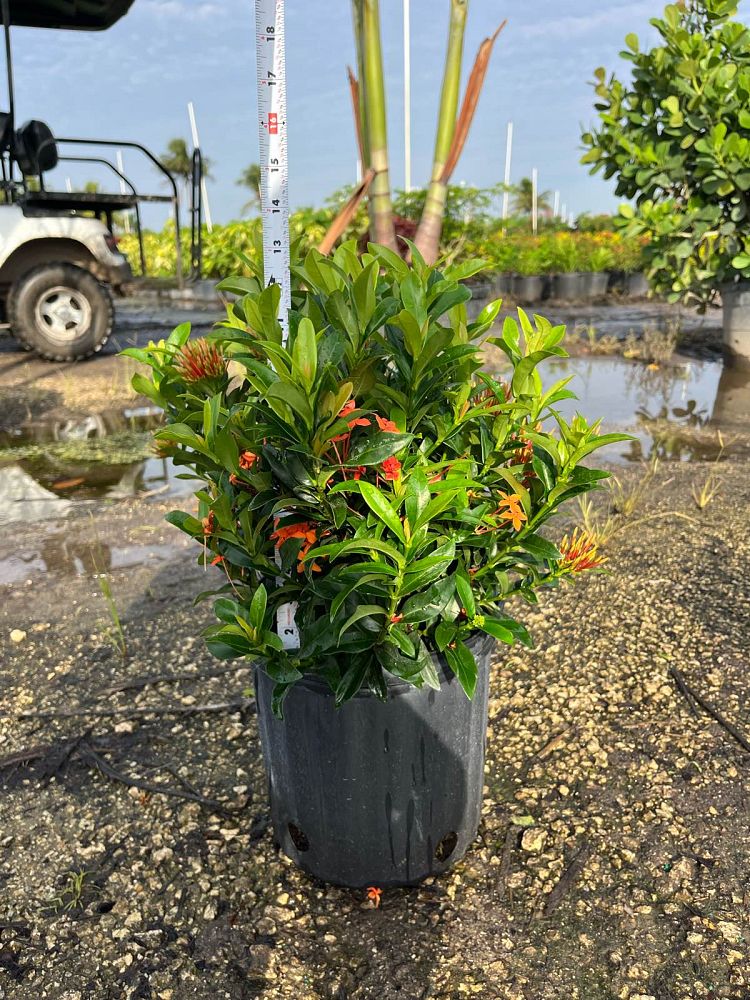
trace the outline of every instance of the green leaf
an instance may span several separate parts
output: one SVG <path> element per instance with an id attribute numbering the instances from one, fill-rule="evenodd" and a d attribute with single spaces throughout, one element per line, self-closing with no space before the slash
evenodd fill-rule
<path id="1" fill-rule="evenodd" d="M 365 574 L 357 578 L 351 583 L 343 588 L 332 601 L 329 615 L 330 621 L 334 620 L 339 610 L 348 597 L 359 588 L 370 582 L 383 579 L 381 574 Z"/>
<path id="2" fill-rule="evenodd" d="M 152 381 L 139 373 L 135 373 L 132 377 L 131 384 L 135 392 L 145 396 L 160 406 L 164 405 L 163 398 Z"/>
<path id="3" fill-rule="evenodd" d="M 298 387 L 286 382 L 276 381 L 265 391 L 268 399 L 278 399 L 290 406 L 293 411 L 298 414 L 310 429 L 313 424 L 313 418 L 311 408 L 308 400 Z"/>
<path id="4" fill-rule="evenodd" d="M 561 555 L 557 547 L 539 535 L 533 534 L 529 534 L 522 537 L 519 541 L 520 546 L 536 558 L 541 560 L 554 561 L 560 561 Z"/>
<path id="5" fill-rule="evenodd" d="M 184 346 L 190 338 L 191 330 L 191 324 L 187 322 L 177 326 L 168 337 L 167 344 L 175 346 L 179 348 Z"/>
<path id="6" fill-rule="evenodd" d="M 368 506 L 375 514 L 403 544 L 407 544 L 403 527 L 397 514 L 382 492 L 369 482 L 360 481 L 359 485 L 361 494 Z"/>
<path id="7" fill-rule="evenodd" d="M 364 605 L 357 608 L 357 610 L 348 618 L 339 631 L 339 639 L 341 639 L 342 635 L 353 625 L 365 618 L 377 616 L 387 617 L 387 610 L 379 605 Z"/>
<path id="8" fill-rule="evenodd" d="M 305 317 L 299 323 L 292 353 L 294 363 L 302 378 L 304 384 L 308 391 L 313 387 L 317 371 L 317 341 L 314 326 L 310 319 Z"/>
<path id="9" fill-rule="evenodd" d="M 257 588 L 253 596 L 248 613 L 250 622 L 256 630 L 260 631 L 263 627 L 267 604 L 267 591 L 262 583 Z"/>
<path id="10" fill-rule="evenodd" d="M 353 661 L 350 667 L 346 670 L 337 686 L 335 694 L 335 703 L 338 708 L 346 701 L 353 697 L 361 688 L 370 668 L 371 662 L 369 655 L 353 656 Z"/>
<path id="11" fill-rule="evenodd" d="M 477 664 L 471 651 L 464 643 L 457 641 L 455 647 L 447 647 L 444 653 L 449 665 L 458 679 L 469 700 L 473 698 L 476 689 L 478 674 Z"/>
<path id="12" fill-rule="evenodd" d="M 393 456 L 413 440 L 414 434 L 399 434 L 388 432 L 380 432 L 374 437 L 358 441 L 352 448 L 347 462 L 347 466 L 355 467 L 359 465 L 369 466 L 376 465 Z"/>
<path id="13" fill-rule="evenodd" d="M 453 577 L 447 577 L 431 585 L 425 592 L 416 594 L 408 599 L 402 607 L 402 623 L 407 624 L 414 624 L 433 620 L 443 613 L 455 590 L 455 581 Z"/>
<path id="14" fill-rule="evenodd" d="M 499 640 L 509 645 L 513 645 L 515 640 L 512 632 L 498 621 L 490 618 L 485 617 L 484 623 L 478 626 L 481 630 Z"/>
<path id="15" fill-rule="evenodd" d="M 473 618 L 476 613 L 476 606 L 469 576 L 465 569 L 462 566 L 455 574 L 456 591 L 462 607 L 469 618 Z"/>

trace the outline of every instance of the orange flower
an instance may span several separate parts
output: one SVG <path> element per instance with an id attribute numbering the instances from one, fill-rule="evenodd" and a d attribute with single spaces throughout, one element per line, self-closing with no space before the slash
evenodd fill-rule
<path id="1" fill-rule="evenodd" d="M 220 555 L 216 555 L 211 561 L 211 565 L 214 566 L 220 565 L 224 563 L 224 557 Z"/>
<path id="2" fill-rule="evenodd" d="M 302 573 L 304 569 L 304 560 L 308 552 L 317 541 L 318 536 L 316 527 L 309 522 L 301 522 L 276 529 L 271 535 L 271 539 L 276 539 L 278 547 L 291 539 L 302 539 L 303 543 L 297 555 L 298 563 L 297 572 Z M 314 561 L 310 567 L 313 572 L 320 572 L 321 568 Z"/>
<path id="3" fill-rule="evenodd" d="M 396 624 L 400 622 L 403 618 L 403 615 L 399 614 L 395 614 L 391 616 L 390 621 L 392 624 Z"/>
<path id="4" fill-rule="evenodd" d="M 566 535 L 560 544 L 559 549 L 562 555 L 562 568 L 569 573 L 578 573 L 597 568 L 607 561 L 606 557 L 598 556 L 598 547 L 593 536 L 587 531 L 576 528 L 570 538 Z"/>
<path id="5" fill-rule="evenodd" d="M 314 526 L 308 522 L 299 522 L 279 528 L 277 527 L 275 531 L 271 533 L 270 538 L 275 539 L 279 546 L 291 539 L 298 538 L 313 542 L 317 539 L 317 534 Z M 312 539 L 308 536 L 312 535 Z"/>
<path id="6" fill-rule="evenodd" d="M 367 888 L 367 899 L 374 903 L 374 908 L 380 907 L 381 903 L 382 889 L 372 886 Z"/>
<path id="7" fill-rule="evenodd" d="M 215 515 L 213 511 L 210 511 L 206 517 L 202 519 L 203 534 L 208 535 L 212 534 L 215 528 Z"/>
<path id="8" fill-rule="evenodd" d="M 184 381 L 189 383 L 198 382 L 205 379 L 222 377 L 226 372 L 224 358 L 218 345 L 205 339 L 198 339 L 193 341 L 188 341 L 180 350 L 175 360 L 175 368 Z"/>
<path id="9" fill-rule="evenodd" d="M 353 474 L 354 480 L 360 480 L 362 476 L 366 474 L 366 466 L 358 466 L 355 470 Z"/>
<path id="10" fill-rule="evenodd" d="M 346 403 L 338 414 L 339 418 L 345 418 L 357 408 L 356 401 L 352 398 Z M 350 429 L 352 429 L 357 426 L 370 426 L 370 422 L 368 418 L 360 417 L 347 422 Z"/>
<path id="11" fill-rule="evenodd" d="M 397 425 L 389 419 L 383 418 L 376 414 L 375 417 L 377 423 L 380 430 L 386 432 L 397 433 L 398 429 Z"/>
<path id="12" fill-rule="evenodd" d="M 519 495 L 515 493 L 511 494 L 500 493 L 501 501 L 494 515 L 505 521 L 511 521 L 514 531 L 518 531 L 522 528 L 523 523 L 527 521 L 527 516 L 521 506 L 521 499 Z"/>
<path id="13" fill-rule="evenodd" d="M 258 456 L 254 453 L 250 451 L 244 451 L 239 457 L 239 465 L 242 470 L 251 470 L 258 459 Z"/>
<path id="14" fill-rule="evenodd" d="M 395 481 L 401 476 L 401 463 L 394 457 L 390 457 L 381 462 L 381 467 L 384 477 L 388 481 Z"/>

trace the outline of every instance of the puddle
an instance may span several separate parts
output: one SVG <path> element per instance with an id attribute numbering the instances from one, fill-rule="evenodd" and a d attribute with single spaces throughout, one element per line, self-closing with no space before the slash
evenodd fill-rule
<path id="1" fill-rule="evenodd" d="M 619 357 L 592 356 L 547 362 L 544 384 L 573 374 L 571 386 L 580 400 L 563 402 L 559 407 L 567 420 L 578 410 L 590 416 L 602 416 L 604 431 L 627 431 L 635 440 L 606 448 L 601 455 L 614 462 L 633 462 L 654 457 L 682 461 L 715 459 L 721 448 L 720 431 L 728 453 L 750 453 L 750 374 L 724 370 L 719 362 L 687 360 L 657 368 Z M 170 460 L 150 454 L 150 434 L 161 421 L 161 411 L 152 407 L 139 407 L 65 420 L 41 420 L 16 435 L 0 435 L 0 526 L 21 522 L 47 521 L 65 517 L 75 503 L 155 494 L 180 497 L 191 494 L 194 482 L 177 478 L 179 471 Z M 25 572 L 29 564 L 17 565 L 11 572 Z"/>
<path id="2" fill-rule="evenodd" d="M 190 540 L 178 538 L 172 544 L 135 544 L 114 546 L 98 542 L 77 541 L 70 538 L 66 531 L 45 535 L 38 544 L 20 552 L 0 558 L 0 586 L 23 583 L 41 575 L 56 574 L 71 576 L 90 576 L 116 570 L 133 568 L 151 562 L 161 565 L 177 557 L 180 553 L 189 550 L 194 556 L 195 550 Z"/>
<path id="3" fill-rule="evenodd" d="M 149 407 L 140 407 L 64 420 L 40 420 L 19 433 L 0 435 L 0 526 L 22 521 L 43 521 L 66 516 L 74 502 L 124 498 L 151 493 L 179 496 L 191 493 L 191 482 L 175 478 L 181 470 L 175 468 L 171 460 L 151 454 L 151 433 L 161 422 L 161 410 Z"/>
<path id="4" fill-rule="evenodd" d="M 636 440 L 611 446 L 597 453 L 612 462 L 634 462 L 658 456 L 663 459 L 681 461 L 716 459 L 721 449 L 720 432 L 727 453 L 734 451 L 750 452 L 750 373 L 727 370 L 718 362 L 688 360 L 655 368 L 619 357 L 594 357 L 573 358 L 546 362 L 542 369 L 546 386 L 563 377 L 574 375 L 570 387 L 579 399 L 563 401 L 558 407 L 567 421 L 578 411 L 590 417 L 603 417 L 603 432 L 622 431 L 633 435 Z"/>

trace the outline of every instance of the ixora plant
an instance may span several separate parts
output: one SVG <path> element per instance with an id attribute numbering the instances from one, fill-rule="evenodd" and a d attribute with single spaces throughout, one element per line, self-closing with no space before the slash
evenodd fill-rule
<path id="1" fill-rule="evenodd" d="M 156 437 L 200 481 L 198 516 L 176 511 L 167 518 L 202 545 L 204 562 L 219 567 L 225 582 L 213 593 L 218 623 L 207 631 L 208 645 L 217 656 L 256 658 L 260 723 L 270 772 L 275 830 L 287 853 L 322 878 L 354 885 L 411 882 L 463 853 L 476 832 L 481 795 L 489 652 L 495 641 L 529 643 L 528 631 L 504 606 L 515 596 L 534 603 L 537 589 L 602 563 L 591 540 L 580 533 L 555 545 L 540 530 L 566 500 L 594 488 L 606 474 L 581 464 L 592 452 L 622 435 L 602 435 L 580 415 L 566 423 L 556 405 L 572 395 L 565 378 L 545 390 L 536 367 L 547 358 L 564 357 L 562 328 L 520 313 L 489 341 L 505 351 L 513 371 L 506 382 L 482 372 L 479 351 L 499 312 L 499 300 L 468 323 L 465 305 L 471 292 L 460 283 L 480 268 L 478 264 L 430 268 L 412 246 L 413 266 L 378 244 L 359 257 L 351 242 L 328 258 L 313 250 L 299 267 L 287 344 L 277 317 L 279 289 L 263 287 L 262 276 L 226 281 L 223 287 L 241 296 L 229 307 L 227 319 L 206 339 L 190 341 L 186 324 L 161 343 L 124 352 L 152 367 L 152 380 L 136 374 L 134 385 L 165 409 L 166 425 Z M 290 620 L 294 618 L 293 644 L 279 636 L 278 619 Z M 395 761 L 379 789 L 376 778 L 385 758 Z M 284 749 L 268 762 L 280 738 Z"/>
<path id="2" fill-rule="evenodd" d="M 632 64 L 632 79 L 624 83 L 601 68 L 594 73 L 599 127 L 583 134 L 583 142 L 589 149 L 582 161 L 592 165 L 591 170 L 617 179 L 616 193 L 636 201 L 636 210 L 629 204 L 620 209 L 629 234 L 649 237 L 644 249 L 651 286 L 673 301 L 697 302 L 704 310 L 721 292 L 725 308 L 725 335 L 730 352 L 750 365 L 750 28 L 736 19 L 737 0 L 686 0 L 666 6 L 663 17 L 650 20 L 662 40 L 658 46 L 642 51 L 636 34 L 628 34 L 622 57 Z M 737 296 L 744 296 L 747 311 L 743 322 L 737 312 Z"/>

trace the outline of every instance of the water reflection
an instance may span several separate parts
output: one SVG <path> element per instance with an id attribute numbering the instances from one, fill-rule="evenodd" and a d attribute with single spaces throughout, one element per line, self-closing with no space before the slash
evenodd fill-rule
<path id="1" fill-rule="evenodd" d="M 638 462 L 654 457 L 675 461 L 708 460 L 716 458 L 720 451 L 750 451 L 750 378 L 747 374 L 723 369 L 720 363 L 688 361 L 677 365 L 651 366 L 621 358 L 586 357 L 566 359 L 549 363 L 548 380 L 574 375 L 571 387 L 578 395 L 578 401 L 565 401 L 560 407 L 564 417 L 569 420 L 577 410 L 587 415 L 603 417 L 603 429 L 625 431 L 634 435 L 635 440 L 608 447 L 601 453 L 611 461 Z"/>
<path id="2" fill-rule="evenodd" d="M 71 419 L 39 421 L 19 434 L 0 437 L 0 525 L 23 521 L 49 520 L 67 516 L 73 502 L 106 499 L 118 499 L 157 492 L 180 495 L 191 492 L 191 482 L 178 479 L 172 461 L 155 455 L 134 461 L 117 461 L 116 450 L 111 461 L 94 461 L 75 457 L 75 450 L 60 449 L 60 444 L 108 438 L 123 431 L 149 432 L 161 423 L 161 412 L 154 408 L 134 408 L 121 411 L 112 411 Z M 17 457 L 6 449 L 50 443 L 56 446 L 29 457 Z M 4 461 L 2 447 L 7 450 Z"/>

